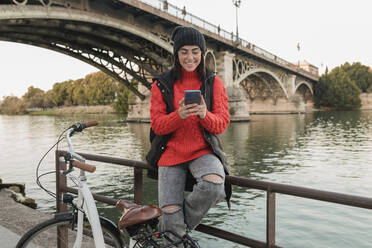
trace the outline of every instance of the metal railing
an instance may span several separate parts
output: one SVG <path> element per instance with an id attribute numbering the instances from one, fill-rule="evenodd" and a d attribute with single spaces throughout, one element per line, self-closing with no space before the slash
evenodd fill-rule
<path id="1" fill-rule="evenodd" d="M 230 32 L 222 28 L 218 24 L 217 26 L 190 13 L 186 9 L 182 9 L 164 0 L 138 0 L 144 3 L 183 20 L 204 29 L 217 35 L 225 39 L 232 41 L 235 45 L 239 45 L 244 48 L 249 50 L 251 53 L 265 57 L 267 59 L 275 62 L 290 69 L 295 70 L 303 74 L 309 75 L 313 77 L 318 77 L 318 74 L 310 72 L 298 67 L 297 65 L 283 59 L 273 54 L 258 46 L 238 37 L 232 31 Z"/>
<path id="2" fill-rule="evenodd" d="M 367 209 L 372 209 L 372 198 L 363 197 L 312 189 L 308 188 L 268 182 L 255 180 L 236 176 L 227 176 L 226 179 L 233 185 L 267 191 L 266 214 L 266 242 L 259 241 L 233 233 L 213 227 L 201 224 L 195 229 L 201 232 L 223 239 L 246 246 L 256 248 L 264 248 L 268 247 L 273 248 L 280 247 L 275 244 L 276 195 L 277 193 L 322 201 Z M 144 162 L 112 157 L 89 154 L 79 153 L 88 160 L 126 166 L 134 168 L 134 201 L 139 204 L 143 204 L 143 175 L 142 170 L 155 170 Z M 60 172 L 66 170 L 66 166 L 64 162 L 60 162 L 60 158 L 64 156 L 65 152 L 57 150 L 56 153 L 56 174 L 57 212 L 62 212 L 67 211 L 67 206 L 61 202 L 62 194 L 66 192 L 77 194 L 77 189 L 69 187 L 67 185 L 66 177 Z M 94 198 L 98 201 L 111 205 L 115 205 L 118 199 L 109 198 L 101 195 L 93 194 Z"/>

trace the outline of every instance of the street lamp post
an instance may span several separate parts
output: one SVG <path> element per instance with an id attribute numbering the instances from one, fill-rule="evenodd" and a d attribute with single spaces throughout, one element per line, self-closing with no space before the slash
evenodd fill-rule
<path id="1" fill-rule="evenodd" d="M 298 69 L 300 69 L 300 44 L 298 41 L 297 45 L 298 55 Z"/>
<path id="2" fill-rule="evenodd" d="M 238 8 L 240 7 L 241 1 L 242 0 L 232 0 L 233 3 L 236 8 L 236 42 L 239 42 L 238 27 Z"/>

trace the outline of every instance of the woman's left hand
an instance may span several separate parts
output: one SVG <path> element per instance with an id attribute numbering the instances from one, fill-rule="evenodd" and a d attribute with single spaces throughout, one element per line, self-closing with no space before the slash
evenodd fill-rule
<path id="1" fill-rule="evenodd" d="M 199 118 L 204 119 L 206 117 L 207 109 L 204 99 L 203 95 L 202 97 L 201 95 L 201 103 L 197 106 L 198 110 L 197 112 L 196 112 L 199 117 Z"/>

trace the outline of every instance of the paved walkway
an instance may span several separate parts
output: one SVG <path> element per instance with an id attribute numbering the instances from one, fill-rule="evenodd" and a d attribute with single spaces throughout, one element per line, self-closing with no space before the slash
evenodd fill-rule
<path id="1" fill-rule="evenodd" d="M 6 248 L 14 248 L 16 243 L 17 243 L 21 236 L 8 229 L 0 225 L 0 233 L 1 247 Z"/>
<path id="2" fill-rule="evenodd" d="M 0 194 L 0 248 L 14 248 L 21 236 L 28 230 L 37 224 L 47 219 L 51 218 L 51 216 L 28 207 L 18 203 L 14 201 L 11 197 L 11 193 L 1 189 Z"/>

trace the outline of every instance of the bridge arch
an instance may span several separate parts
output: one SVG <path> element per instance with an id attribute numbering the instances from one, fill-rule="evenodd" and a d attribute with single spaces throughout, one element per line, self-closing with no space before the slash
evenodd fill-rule
<path id="1" fill-rule="evenodd" d="M 69 8 L 38 5 L 25 5 L 23 1 L 21 5 L 0 5 L 1 14 L 0 19 L 0 40 L 22 43 L 45 48 L 68 55 L 87 63 L 105 72 L 124 84 L 143 100 L 146 96 L 133 85 L 132 79 L 136 80 L 147 88 L 151 90 L 151 78 L 158 73 L 167 69 L 171 66 L 173 48 L 169 41 L 128 22 L 97 13 Z"/>
<path id="2" fill-rule="evenodd" d="M 241 82 L 251 75 L 261 73 L 265 73 L 269 75 L 273 78 L 274 78 L 276 82 L 280 85 L 280 87 L 283 91 L 287 99 L 289 99 L 289 96 L 287 91 L 283 84 L 282 80 L 274 73 L 273 72 L 269 70 L 264 68 L 258 67 L 259 68 L 254 68 L 247 71 L 240 75 L 240 77 L 233 83 L 236 85 L 240 85 Z"/>
<path id="3" fill-rule="evenodd" d="M 152 42 L 172 54 L 173 52 L 173 46 L 168 42 L 163 40 L 159 37 L 146 31 L 135 25 L 111 17 L 106 15 L 101 15 L 96 13 L 79 10 L 76 9 L 44 6 L 27 6 L 23 4 L 18 5 L 6 6 L 1 6 L 2 13 L 0 20 L 19 19 L 39 19 L 62 20 L 78 21 L 84 23 L 91 23 L 108 27 L 127 32 Z"/>
<path id="4" fill-rule="evenodd" d="M 173 64 L 172 45 L 170 38 L 170 30 L 179 25 L 193 26 L 198 29 L 205 35 L 208 49 L 206 56 L 206 63 L 209 68 L 217 72 L 230 89 L 234 88 L 242 93 L 243 88 L 229 87 L 236 84 L 244 86 L 252 100 L 256 98 L 264 101 L 273 97 L 276 105 L 277 100 L 289 99 L 293 95 L 295 87 L 299 93 L 305 92 L 307 96 L 311 96 L 306 84 L 301 84 L 296 88 L 296 81 L 306 81 L 310 84 L 318 80 L 318 76 L 296 68 L 292 64 L 245 40 L 239 38 L 239 44 L 234 42 L 234 36 L 228 32 L 191 14 L 182 15 L 182 10 L 172 5 L 166 6 L 160 1 L 160 7 L 141 0 L 126 1 L 112 0 L 102 1 L 80 0 L 10 0 L 0 2 L 0 40 L 23 43 L 53 50 L 76 58 L 90 64 L 111 75 L 118 81 L 124 84 L 140 98 L 136 100 L 136 108 L 133 107 L 130 113 L 132 119 L 148 120 L 149 97 L 153 76 L 170 68 Z M 236 102 L 236 109 L 233 119 L 246 120 L 248 113 L 246 98 L 235 97 L 235 93 L 231 91 L 231 98 Z"/>
<path id="5" fill-rule="evenodd" d="M 209 69 L 214 72 L 217 72 L 217 65 L 216 58 L 213 52 L 213 50 L 208 49 L 205 55 L 205 63 L 208 69 Z"/>
<path id="6" fill-rule="evenodd" d="M 294 91 L 295 92 L 298 90 L 301 85 L 303 85 L 307 86 L 307 87 L 310 91 L 313 96 L 314 94 L 312 85 L 308 82 L 304 81 L 300 81 L 302 82 L 297 83 Z"/>

